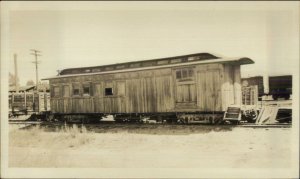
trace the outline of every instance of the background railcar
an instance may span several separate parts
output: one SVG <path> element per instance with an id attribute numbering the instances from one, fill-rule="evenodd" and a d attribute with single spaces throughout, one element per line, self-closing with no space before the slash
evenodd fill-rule
<path id="1" fill-rule="evenodd" d="M 115 119 L 123 120 L 140 116 L 178 115 L 179 114 L 221 113 L 231 105 L 241 105 L 241 82 L 240 65 L 254 63 L 251 59 L 247 58 L 229 59 L 223 59 L 207 53 L 201 53 L 188 55 L 158 59 L 125 63 L 94 67 L 74 68 L 62 70 L 57 77 L 48 78 L 51 90 L 51 109 L 53 113 L 69 115 L 74 114 L 87 115 L 96 114 L 100 115 L 111 114 L 115 115 Z"/>
<path id="2" fill-rule="evenodd" d="M 283 76 L 273 76 L 269 77 L 269 94 L 272 95 L 273 99 L 276 100 L 279 98 L 282 98 L 289 99 L 291 94 L 292 94 L 292 75 L 285 75 Z"/>
<path id="3" fill-rule="evenodd" d="M 17 93 L 10 93 L 9 96 L 9 102 L 8 100 L 9 108 L 9 116 L 16 116 L 25 114 L 25 115 L 29 114 L 42 112 L 46 111 L 50 111 L 50 94 L 47 92 L 21 92 Z"/>
<path id="4" fill-rule="evenodd" d="M 257 94 L 255 97 L 261 100 L 262 96 L 267 95 L 271 95 L 274 100 L 276 100 L 279 98 L 283 98 L 287 100 L 289 99 L 292 94 L 292 75 L 282 75 L 280 76 L 268 76 L 267 78 L 263 78 L 263 76 L 259 76 L 244 78 L 242 78 L 242 84 L 247 87 L 252 87 L 257 86 L 258 90 Z"/>

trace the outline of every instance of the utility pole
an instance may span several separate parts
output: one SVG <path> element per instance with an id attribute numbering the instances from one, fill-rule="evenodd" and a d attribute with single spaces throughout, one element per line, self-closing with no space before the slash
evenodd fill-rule
<path id="1" fill-rule="evenodd" d="M 19 93 L 19 86 L 18 75 L 17 60 L 17 54 L 14 54 L 14 61 L 15 73 L 15 77 L 14 81 L 15 83 L 16 93 Z"/>
<path id="2" fill-rule="evenodd" d="M 34 63 L 36 66 L 36 91 L 38 91 L 38 67 L 39 61 L 37 60 L 38 56 L 41 56 L 41 54 L 38 54 L 42 52 L 34 49 L 31 49 L 32 53 L 30 54 L 35 56 L 35 61 L 31 62 Z"/>

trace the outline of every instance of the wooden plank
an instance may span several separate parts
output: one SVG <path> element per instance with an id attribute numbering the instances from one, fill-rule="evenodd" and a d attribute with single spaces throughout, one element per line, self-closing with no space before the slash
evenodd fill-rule
<path id="1" fill-rule="evenodd" d="M 165 112 L 169 111 L 174 108 L 174 102 L 173 98 L 174 98 L 171 87 L 172 85 L 171 80 L 172 78 L 168 76 L 163 76 L 161 77 L 156 77 L 156 86 L 157 104 L 157 111 L 160 112 Z"/>
<path id="2" fill-rule="evenodd" d="M 221 90 L 220 71 L 218 70 L 208 70 L 204 71 L 198 71 L 197 76 L 197 93 L 198 97 L 197 104 L 201 111 L 221 111 L 222 109 L 221 96 L 222 98 Z"/>
<path id="3" fill-rule="evenodd" d="M 199 108 L 201 111 L 205 111 L 207 107 L 206 106 L 206 76 L 205 71 L 201 71 L 197 73 L 197 89 L 198 87 L 197 94 L 198 98 L 197 100 L 197 104 Z"/>
<path id="4" fill-rule="evenodd" d="M 241 99 L 242 97 L 241 84 L 241 80 L 240 65 L 235 65 L 233 70 L 233 81 L 234 85 L 233 83 L 234 89 L 234 104 L 237 105 L 241 105 L 242 103 Z"/>
<path id="5" fill-rule="evenodd" d="M 223 78 L 221 87 L 222 95 L 222 109 L 223 111 L 227 110 L 227 107 L 234 104 L 234 96 L 233 79 L 233 69 L 232 65 L 230 65 L 226 64 L 228 65 L 223 65 L 224 69 L 223 75 L 224 73 L 224 78 Z"/>

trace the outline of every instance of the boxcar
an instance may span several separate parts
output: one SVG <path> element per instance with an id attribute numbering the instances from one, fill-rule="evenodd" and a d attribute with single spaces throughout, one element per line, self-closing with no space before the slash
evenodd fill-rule
<path id="1" fill-rule="evenodd" d="M 53 113 L 66 118 L 66 116 L 87 116 L 88 120 L 94 116 L 99 117 L 110 114 L 114 116 L 116 121 L 133 120 L 139 120 L 143 117 L 149 117 L 158 120 L 162 118 L 168 121 L 179 120 L 206 120 L 205 115 L 211 114 L 213 115 L 220 114 L 222 115 L 229 105 L 241 105 L 241 82 L 240 65 L 255 63 L 250 58 L 220 58 L 208 53 L 197 53 L 188 55 L 141 61 L 137 61 L 101 66 L 63 69 L 57 76 L 48 78 L 51 89 L 51 109 Z"/>
<path id="2" fill-rule="evenodd" d="M 269 94 L 272 95 L 273 99 L 276 100 L 279 98 L 285 98 L 286 100 L 290 99 L 290 95 L 292 94 L 292 75 L 286 75 L 282 76 L 270 76 L 269 79 Z"/>

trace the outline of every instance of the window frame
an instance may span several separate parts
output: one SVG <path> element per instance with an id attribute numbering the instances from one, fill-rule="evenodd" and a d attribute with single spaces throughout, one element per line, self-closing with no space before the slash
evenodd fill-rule
<path id="1" fill-rule="evenodd" d="M 65 84 L 65 85 L 62 86 L 62 97 L 67 98 L 71 97 L 70 88 L 71 90 L 70 85 Z M 69 92 L 68 96 L 65 96 L 65 88 L 68 87 L 68 92 L 69 90 L 68 94 Z"/>
<path id="2" fill-rule="evenodd" d="M 113 87 L 105 87 L 104 90 L 104 96 L 107 97 L 114 96 L 114 92 Z M 111 94 L 107 94 L 107 90 L 106 92 L 107 89 L 111 89 Z"/>
<path id="3" fill-rule="evenodd" d="M 195 76 L 195 71 L 194 73 L 195 68 L 193 67 L 182 67 L 184 68 L 179 68 L 175 69 L 175 79 L 179 81 L 193 80 Z"/>
<path id="4" fill-rule="evenodd" d="M 59 98 L 61 94 L 60 91 L 60 86 L 56 85 L 54 86 L 52 86 L 52 92 L 53 90 L 52 97 L 55 98 Z M 57 93 L 55 89 L 58 89 L 58 95 Z"/>
<path id="5" fill-rule="evenodd" d="M 81 96 L 80 85 L 80 83 L 73 83 L 72 86 L 72 95 L 73 97 L 77 97 Z M 76 89 L 77 91 L 78 89 L 78 94 L 76 94 L 74 93 Z"/>
<path id="6" fill-rule="evenodd" d="M 82 95 L 85 96 L 92 96 L 91 89 L 91 84 L 89 83 L 83 83 L 82 86 Z M 85 88 L 88 88 L 88 93 L 85 93 Z"/>

